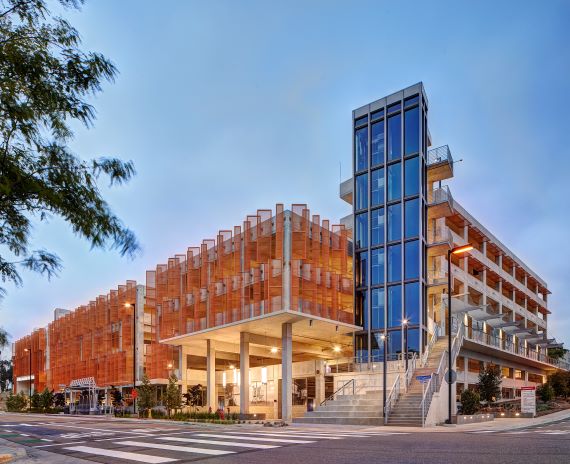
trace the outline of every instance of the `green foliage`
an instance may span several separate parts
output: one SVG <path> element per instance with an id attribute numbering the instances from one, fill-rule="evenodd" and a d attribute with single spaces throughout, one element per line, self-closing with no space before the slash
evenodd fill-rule
<path id="1" fill-rule="evenodd" d="M 170 417 L 171 410 L 176 410 L 181 408 L 182 402 L 182 397 L 180 389 L 177 383 L 178 381 L 177 376 L 173 374 L 169 377 L 169 381 L 166 392 L 165 405 Z"/>
<path id="2" fill-rule="evenodd" d="M 21 412 L 27 408 L 28 400 L 27 396 L 22 392 L 18 393 L 20 394 L 15 395 L 11 392 L 6 401 L 6 407 L 8 411 L 13 412 Z"/>
<path id="3" fill-rule="evenodd" d="M 53 403 L 54 403 L 54 407 L 58 409 L 63 409 L 65 406 L 65 394 L 60 392 L 54 394 L 54 398 Z"/>
<path id="4" fill-rule="evenodd" d="M 480 372 L 477 387 L 481 400 L 490 403 L 494 402 L 500 398 L 502 378 L 500 367 L 489 363 L 484 369 Z"/>
<path id="5" fill-rule="evenodd" d="M 545 384 L 538 386 L 536 393 L 543 402 L 547 402 L 551 401 L 554 397 L 555 396 L 555 392 L 553 388 L 549 383 L 545 383 Z"/>
<path id="6" fill-rule="evenodd" d="M 186 413 L 178 412 L 169 418 L 173 420 L 184 421 L 213 422 L 214 423 L 232 423 L 237 422 L 239 417 L 237 413 L 233 413 L 224 415 L 223 411 L 218 410 L 214 413 L 206 412 L 196 412 Z"/>
<path id="7" fill-rule="evenodd" d="M 559 359 L 564 357 L 568 351 L 567 349 L 561 347 L 558 347 L 554 348 L 548 348 L 547 352 L 549 357 L 556 359 Z"/>
<path id="8" fill-rule="evenodd" d="M 36 410 L 40 410 L 41 408 L 41 398 L 40 394 L 36 391 L 35 390 L 31 397 L 31 401 L 30 405 L 32 409 Z"/>
<path id="9" fill-rule="evenodd" d="M 547 377 L 547 383 L 552 387 L 555 396 L 560 397 L 566 397 L 570 395 L 570 373 L 562 371 L 556 371 L 556 372 Z"/>
<path id="10" fill-rule="evenodd" d="M 51 391 L 46 387 L 40 395 L 40 409 L 44 412 L 50 412 L 54 405 L 54 395 L 53 391 Z"/>
<path id="11" fill-rule="evenodd" d="M 7 332 L 2 328 L 0 326 L 0 351 L 7 346 L 8 346 L 9 340 L 9 336 Z"/>
<path id="12" fill-rule="evenodd" d="M 148 377 L 145 372 L 143 377 L 141 386 L 137 387 L 138 395 L 138 406 L 141 412 L 145 412 L 149 411 L 156 405 L 155 396 L 155 387 L 151 385 L 150 381 Z"/>
<path id="13" fill-rule="evenodd" d="M 464 390 L 461 395 L 462 413 L 466 415 L 476 414 L 480 408 L 480 396 L 478 392 L 471 390 Z"/>
<path id="14" fill-rule="evenodd" d="M 184 394 L 185 402 L 186 405 L 191 407 L 195 410 L 196 406 L 202 405 L 203 391 L 203 387 L 201 384 L 197 384 L 190 387 L 187 393 Z"/>
<path id="15" fill-rule="evenodd" d="M 72 128 L 79 123 L 88 128 L 92 126 L 95 118 L 95 109 L 87 100 L 102 90 L 102 83 L 113 80 L 117 72 L 113 64 L 100 53 L 82 50 L 79 34 L 65 19 L 50 14 L 46 0 L 0 0 L 0 168 L 0 280 L 21 286 L 20 268 L 24 268 L 50 277 L 55 276 L 61 267 L 60 258 L 45 249 L 30 250 L 30 235 L 33 221 L 44 221 L 52 215 L 64 219 L 76 235 L 89 241 L 93 248 L 115 248 L 123 255 L 133 256 L 140 249 L 135 236 L 112 211 L 102 196 L 98 183 L 103 175 L 111 185 L 119 185 L 130 180 L 135 173 L 133 163 L 113 158 L 83 159 L 71 152 L 68 145 L 74 134 Z M 78 8 L 83 0 L 59 0 L 64 8 Z"/>
<path id="16" fill-rule="evenodd" d="M 117 389 L 113 387 L 110 393 L 112 405 L 116 408 L 122 406 L 123 402 L 122 393 Z"/>
<path id="17" fill-rule="evenodd" d="M 0 392 L 4 392 L 11 388 L 11 384 L 13 380 L 13 366 L 11 360 L 0 360 Z"/>

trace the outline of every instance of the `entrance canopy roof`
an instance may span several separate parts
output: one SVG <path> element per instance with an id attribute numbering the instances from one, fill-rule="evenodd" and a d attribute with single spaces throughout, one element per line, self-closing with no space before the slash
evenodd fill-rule
<path id="1" fill-rule="evenodd" d="M 206 340 L 213 340 L 217 350 L 232 353 L 239 353 L 240 341 L 240 334 L 245 333 L 249 334 L 250 355 L 262 355 L 268 358 L 281 359 L 280 353 L 282 332 L 282 323 L 292 323 L 293 357 L 298 360 L 321 358 L 326 359 L 344 354 L 352 350 L 352 333 L 362 329 L 361 327 L 308 314 L 295 311 L 284 310 L 262 315 L 242 321 L 235 322 L 161 340 L 165 344 L 188 347 L 193 355 L 206 355 Z M 266 347 L 274 347 L 278 349 L 273 352 Z"/>

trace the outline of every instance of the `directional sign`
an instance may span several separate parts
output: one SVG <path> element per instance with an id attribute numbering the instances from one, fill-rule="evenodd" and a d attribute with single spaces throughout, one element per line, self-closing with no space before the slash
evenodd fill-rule
<path id="1" fill-rule="evenodd" d="M 416 380 L 417 380 L 421 383 L 427 383 L 431 379 L 431 375 L 423 375 L 419 376 L 416 376 Z"/>

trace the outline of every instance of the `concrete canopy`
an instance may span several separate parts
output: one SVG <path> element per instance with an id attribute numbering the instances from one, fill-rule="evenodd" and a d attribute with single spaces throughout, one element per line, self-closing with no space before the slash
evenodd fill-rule
<path id="1" fill-rule="evenodd" d="M 205 356 L 207 339 L 215 342 L 216 350 L 231 353 L 239 353 L 240 341 L 240 334 L 245 333 L 249 334 L 250 355 L 268 358 L 274 358 L 277 362 L 281 357 L 280 351 L 282 332 L 282 323 L 292 323 L 292 342 L 293 356 L 295 361 L 319 358 L 324 359 L 341 356 L 347 356 L 352 349 L 352 333 L 363 329 L 359 326 L 294 311 L 284 310 L 248 319 L 206 329 L 161 340 L 165 344 L 188 347 L 193 355 Z M 276 353 L 272 353 L 267 347 L 277 347 Z M 340 348 L 340 353 L 332 350 L 336 347 Z"/>

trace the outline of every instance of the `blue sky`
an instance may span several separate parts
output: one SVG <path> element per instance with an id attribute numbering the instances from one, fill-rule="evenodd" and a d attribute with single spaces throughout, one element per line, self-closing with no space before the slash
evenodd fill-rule
<path id="1" fill-rule="evenodd" d="M 83 36 L 85 47 L 108 55 L 121 71 L 116 82 L 93 100 L 99 116 L 93 129 L 78 128 L 72 147 L 82 158 L 111 155 L 135 161 L 138 175 L 128 186 L 104 192 L 114 209 L 138 235 L 144 251 L 134 262 L 110 252 L 92 251 L 58 219 L 35 226 L 34 242 L 60 254 L 65 266 L 59 278 L 51 281 L 26 273 L 24 288 L 8 288 L 8 295 L 0 304 L 0 322 L 15 339 L 51 320 L 54 307 L 76 308 L 130 278 L 143 282 L 146 270 L 223 229 L 240 224 L 246 214 L 281 203 L 308 202 L 313 212 L 336 221 L 351 209 L 338 198 L 339 170 L 344 178 L 349 176 L 351 145 L 351 109 L 423 80 L 430 103 L 430 127 L 434 145 L 449 144 L 458 162 L 451 186 L 455 198 L 550 284 L 551 334 L 570 343 L 570 311 L 566 302 L 570 272 L 570 209 L 569 96 L 567 79 L 570 74 L 570 2 L 491 2 L 205 1 L 89 1 L 80 13 L 67 14 Z"/>

